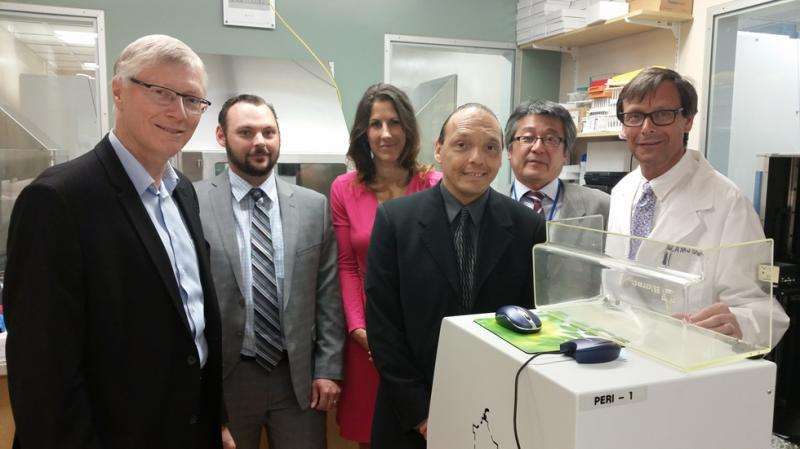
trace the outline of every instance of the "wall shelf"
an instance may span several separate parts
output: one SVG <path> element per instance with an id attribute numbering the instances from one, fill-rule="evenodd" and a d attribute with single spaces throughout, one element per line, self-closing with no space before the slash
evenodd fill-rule
<path id="1" fill-rule="evenodd" d="M 676 32 L 675 26 L 683 22 L 692 20 L 692 14 L 661 11 L 635 10 L 624 16 L 607 20 L 600 23 L 576 29 L 568 32 L 539 39 L 519 45 L 519 49 L 544 49 L 564 51 L 573 48 L 594 44 L 656 29 L 671 29 Z"/>
<path id="2" fill-rule="evenodd" d="M 580 133 L 576 136 L 577 140 L 588 141 L 623 141 L 619 137 L 619 131 L 603 131 L 601 132 Z"/>

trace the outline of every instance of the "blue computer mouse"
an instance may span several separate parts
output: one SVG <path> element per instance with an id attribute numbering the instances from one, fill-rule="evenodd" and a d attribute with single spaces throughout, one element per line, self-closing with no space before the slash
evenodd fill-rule
<path id="1" fill-rule="evenodd" d="M 565 342 L 560 345 L 560 349 L 563 354 L 574 358 L 579 363 L 602 363 L 611 361 L 618 358 L 622 347 L 613 341 L 595 337 L 589 337 L 587 338 L 576 339 Z"/>
<path id="2" fill-rule="evenodd" d="M 522 307 L 514 305 L 501 306 L 496 312 L 495 317 L 498 324 L 514 332 L 527 334 L 539 332 L 541 328 L 542 324 L 541 320 L 532 311 Z"/>

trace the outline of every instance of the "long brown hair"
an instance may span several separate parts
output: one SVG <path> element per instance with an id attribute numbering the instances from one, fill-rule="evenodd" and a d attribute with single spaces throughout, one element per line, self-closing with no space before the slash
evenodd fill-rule
<path id="1" fill-rule="evenodd" d="M 400 166 L 408 171 L 407 183 L 416 173 L 427 170 L 417 162 L 420 144 L 420 139 L 418 127 L 413 108 L 409 99 L 403 91 L 393 85 L 382 83 L 371 85 L 364 93 L 357 107 L 355 118 L 350 134 L 350 143 L 347 153 L 347 157 L 354 162 L 358 176 L 358 180 L 366 186 L 375 181 L 376 169 L 372 157 L 367 135 L 373 104 L 377 101 L 388 101 L 393 105 L 405 134 L 406 144 L 397 161 Z"/>

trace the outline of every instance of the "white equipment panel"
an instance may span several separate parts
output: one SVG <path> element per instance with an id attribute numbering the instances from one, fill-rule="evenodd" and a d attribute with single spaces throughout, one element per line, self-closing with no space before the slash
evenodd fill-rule
<path id="1" fill-rule="evenodd" d="M 776 370 L 774 363 L 763 360 L 748 360 L 689 373 L 682 372 L 624 348 L 618 360 L 604 364 L 580 365 L 570 358 L 560 355 L 542 355 L 533 360 L 520 376 L 517 424 L 521 448 L 528 449 L 766 449 L 770 446 Z M 445 318 L 442 325 L 429 416 L 428 449 L 474 448 L 509 449 L 516 448 L 513 430 L 514 378 L 517 370 L 530 357 L 474 322 L 492 314 Z"/>
<path id="2" fill-rule="evenodd" d="M 222 0 L 223 8 L 223 17 L 224 25 L 249 27 L 275 29 L 275 0 Z"/>

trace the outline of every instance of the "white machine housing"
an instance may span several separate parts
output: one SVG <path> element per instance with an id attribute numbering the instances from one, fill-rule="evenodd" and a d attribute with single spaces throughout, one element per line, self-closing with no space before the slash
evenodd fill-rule
<path id="1" fill-rule="evenodd" d="M 624 348 L 618 361 L 583 366 L 563 355 L 541 355 L 531 362 L 520 375 L 517 418 L 520 447 L 526 449 L 766 449 L 770 446 L 776 369 L 774 364 L 765 360 L 745 360 L 692 372 L 685 372 Z M 516 448 L 513 429 L 514 380 L 517 370 L 530 356 L 474 322 L 475 318 L 485 318 L 493 315 L 474 315 L 445 318 L 441 329 L 429 417 L 428 449 L 476 448 L 497 449 Z"/>

